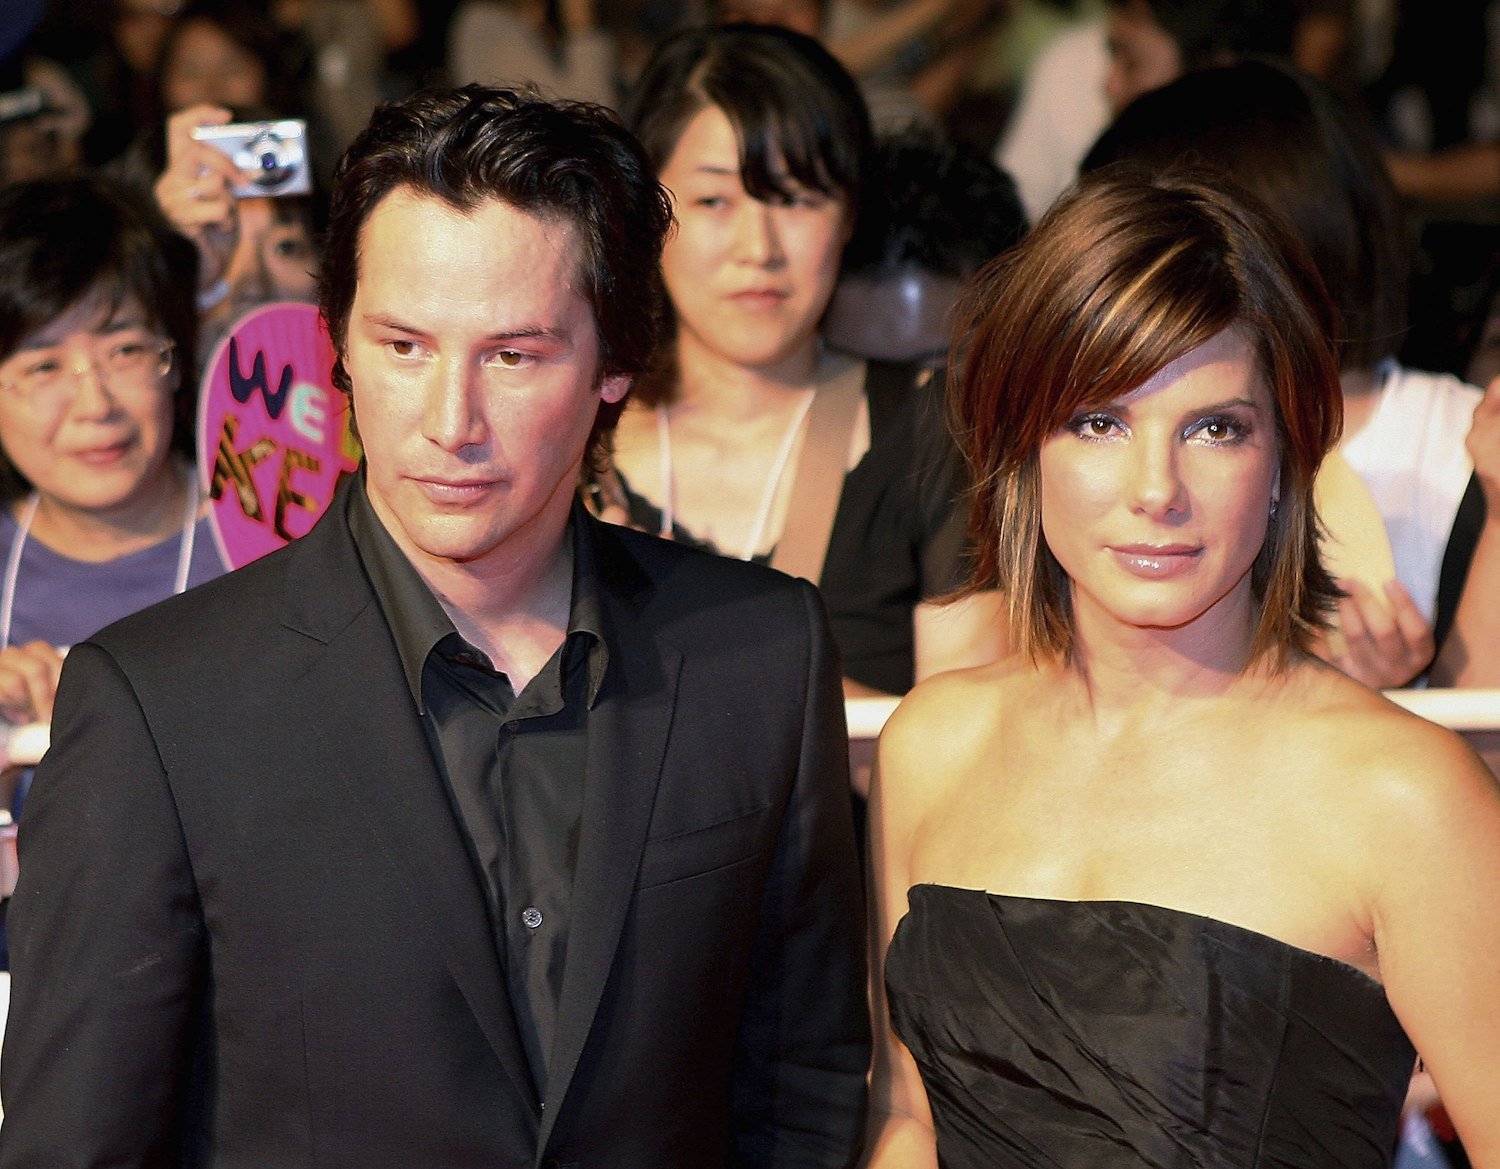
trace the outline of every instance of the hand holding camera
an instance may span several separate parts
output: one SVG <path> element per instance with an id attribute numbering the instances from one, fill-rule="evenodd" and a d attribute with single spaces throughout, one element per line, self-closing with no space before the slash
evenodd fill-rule
<path id="1" fill-rule="evenodd" d="M 192 132 L 193 138 L 212 147 L 226 156 L 234 165 L 240 176 L 231 193 L 238 198 L 306 194 L 311 190 L 305 144 L 307 124 L 298 118 L 266 121 L 197 126 Z"/>
<path id="2" fill-rule="evenodd" d="M 167 121 L 167 166 L 154 187 L 158 203 L 175 226 L 196 243 L 201 256 L 200 293 L 215 288 L 227 277 L 239 242 L 240 228 L 237 200 L 244 198 L 306 194 L 312 187 L 306 149 L 306 126 L 299 118 L 236 124 L 228 108 L 197 104 L 172 115 Z"/>
<path id="3" fill-rule="evenodd" d="M 233 115 L 227 108 L 198 104 L 172 115 L 167 122 L 167 166 L 154 185 L 157 202 L 172 224 L 197 245 L 201 259 L 199 291 L 212 288 L 225 278 L 238 242 L 239 224 L 234 189 L 242 182 L 238 166 L 222 152 L 196 138 L 193 133 L 201 127 L 229 125 Z"/>

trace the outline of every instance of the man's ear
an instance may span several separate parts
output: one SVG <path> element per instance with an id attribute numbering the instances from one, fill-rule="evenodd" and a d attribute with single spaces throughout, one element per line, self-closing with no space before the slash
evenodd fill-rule
<path id="1" fill-rule="evenodd" d="M 599 388 L 600 397 L 604 403 L 613 404 L 621 402 L 628 393 L 633 383 L 633 376 L 626 374 L 621 374 L 604 378 L 601 382 Z"/>

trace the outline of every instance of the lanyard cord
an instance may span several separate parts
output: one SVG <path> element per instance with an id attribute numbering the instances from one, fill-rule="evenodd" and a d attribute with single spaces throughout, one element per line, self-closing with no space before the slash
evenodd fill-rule
<path id="1" fill-rule="evenodd" d="M 15 599 L 22 557 L 40 501 L 39 494 L 33 493 L 27 502 L 12 539 L 0 592 L 0 650 L 9 646 Z M 179 594 L 186 590 L 196 538 L 196 525 L 200 496 L 196 474 L 190 473 L 188 496 L 179 539 L 179 549 L 172 595 Z"/>
<path id="2" fill-rule="evenodd" d="M 809 390 L 793 416 L 769 471 L 755 523 L 744 551 L 738 558 L 747 561 L 753 558 L 766 534 L 780 484 L 797 439 L 816 395 L 816 390 Z M 656 408 L 661 480 L 664 496 L 660 536 L 670 539 L 675 525 L 675 498 L 669 412 L 664 404 Z"/>

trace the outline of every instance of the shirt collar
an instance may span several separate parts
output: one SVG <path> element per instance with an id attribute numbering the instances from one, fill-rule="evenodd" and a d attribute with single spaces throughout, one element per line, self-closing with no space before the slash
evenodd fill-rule
<path id="1" fill-rule="evenodd" d="M 351 536 L 396 645 L 406 680 L 419 711 L 425 712 L 421 677 L 427 658 L 443 638 L 456 632 L 453 622 L 377 516 L 369 502 L 363 470 L 349 494 L 348 518 Z M 564 652 L 579 652 L 568 648 L 576 644 L 587 653 L 587 704 L 593 708 L 608 664 L 599 588 L 597 552 L 588 514 L 576 503 L 567 526 L 573 554 L 573 578 Z"/>

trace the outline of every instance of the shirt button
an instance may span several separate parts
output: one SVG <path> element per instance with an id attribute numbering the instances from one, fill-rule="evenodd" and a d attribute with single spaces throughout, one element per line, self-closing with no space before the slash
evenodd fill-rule
<path id="1" fill-rule="evenodd" d="M 543 916 L 540 910 L 535 907 L 527 907 L 521 913 L 521 922 L 529 929 L 536 929 L 542 924 Z"/>

